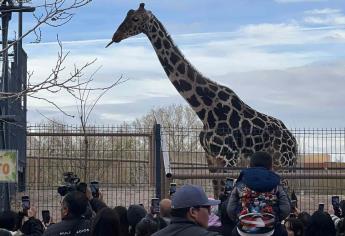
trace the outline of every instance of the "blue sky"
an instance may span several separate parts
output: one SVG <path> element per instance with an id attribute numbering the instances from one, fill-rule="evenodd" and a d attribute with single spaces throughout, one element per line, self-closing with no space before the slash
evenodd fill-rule
<path id="1" fill-rule="evenodd" d="M 269 0 L 255 1 L 251 0 L 231 1 L 220 0 L 178 1 L 146 1 L 146 9 L 151 10 L 165 26 L 178 46 L 190 62 L 207 77 L 231 88 L 248 104 L 259 111 L 281 119 L 291 128 L 329 128 L 344 127 L 345 109 L 345 5 L 343 0 Z M 112 89 L 100 102 L 91 117 L 91 122 L 109 124 L 130 121 L 143 115 L 153 108 L 179 103 L 186 104 L 168 80 L 160 64 L 148 39 L 142 35 L 129 39 L 105 49 L 105 46 L 129 9 L 136 9 L 141 1 L 118 0 L 94 1 L 77 11 L 71 22 L 59 28 L 42 27 L 43 40 L 41 44 L 24 44 L 29 56 L 29 69 L 34 71 L 34 79 L 38 81 L 44 78 L 54 64 L 57 52 L 56 33 L 63 42 L 64 48 L 70 51 L 66 74 L 73 64 L 82 64 L 97 57 L 97 62 L 87 73 L 91 73 L 96 67 L 102 66 L 96 77 L 94 86 L 106 85 L 114 81 L 122 75 L 130 80 Z M 37 111 L 48 117 L 78 124 L 78 120 L 68 119 L 48 104 L 29 99 L 29 120 L 35 122 L 45 119 Z M 41 96 L 48 96 L 70 113 L 76 113 L 75 101 L 64 94 L 53 96 L 42 93 Z M 32 19 L 26 14 L 25 19 L 28 28 Z"/>

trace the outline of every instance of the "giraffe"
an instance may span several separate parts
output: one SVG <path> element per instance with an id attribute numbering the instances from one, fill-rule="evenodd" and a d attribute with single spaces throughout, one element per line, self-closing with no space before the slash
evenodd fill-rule
<path id="1" fill-rule="evenodd" d="M 190 105 L 203 124 L 203 129 L 199 135 L 200 142 L 204 150 L 209 168 L 211 172 L 220 172 L 229 167 L 236 167 L 241 159 L 245 159 L 251 154 L 257 151 L 265 151 L 271 154 L 273 158 L 273 168 L 293 166 L 297 163 L 297 143 L 295 137 L 288 130 L 282 121 L 257 111 L 242 101 L 234 91 L 207 78 L 197 71 L 183 55 L 177 47 L 161 22 L 153 15 L 151 11 L 146 10 L 143 2 L 137 10 L 129 10 L 126 17 L 114 34 L 111 41 L 106 47 L 114 43 L 118 43 L 125 39 L 138 34 L 143 33 L 148 37 L 157 55 L 159 60 L 171 82 L 179 93 Z M 217 197 L 224 187 L 224 181 L 220 181 L 213 180 L 214 193 Z"/>

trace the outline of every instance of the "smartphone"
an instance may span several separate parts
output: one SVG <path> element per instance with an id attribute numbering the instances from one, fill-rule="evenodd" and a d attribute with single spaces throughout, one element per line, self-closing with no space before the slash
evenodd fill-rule
<path id="1" fill-rule="evenodd" d="M 44 223 L 44 224 L 48 224 L 50 221 L 50 211 L 48 210 L 42 210 L 42 219 Z"/>
<path id="2" fill-rule="evenodd" d="M 332 201 L 332 205 L 336 207 L 339 206 L 340 202 L 340 200 L 339 196 L 332 196 L 331 201 Z"/>
<path id="3" fill-rule="evenodd" d="M 93 197 L 95 198 L 99 198 L 99 182 L 97 181 L 91 181 L 90 183 L 90 187 L 92 194 Z"/>
<path id="4" fill-rule="evenodd" d="M 153 198 L 151 199 L 151 203 L 152 213 L 155 214 L 156 214 L 160 212 L 159 199 L 160 198 Z"/>
<path id="5" fill-rule="evenodd" d="M 231 192 L 233 188 L 234 180 L 235 179 L 230 178 L 226 178 L 225 187 L 225 191 L 227 192 Z"/>
<path id="6" fill-rule="evenodd" d="M 295 209 L 296 207 L 297 209 L 297 200 L 291 200 L 291 208 Z"/>
<path id="7" fill-rule="evenodd" d="M 171 197 L 176 191 L 176 188 L 177 184 L 175 183 L 170 183 L 170 186 L 169 193 Z"/>
<path id="8" fill-rule="evenodd" d="M 22 206 L 23 210 L 27 210 L 30 209 L 30 200 L 29 196 L 25 195 L 26 196 L 22 196 Z"/>
<path id="9" fill-rule="evenodd" d="M 324 209 L 324 203 L 319 203 L 318 210 L 318 211 L 322 211 L 323 213 Z"/>

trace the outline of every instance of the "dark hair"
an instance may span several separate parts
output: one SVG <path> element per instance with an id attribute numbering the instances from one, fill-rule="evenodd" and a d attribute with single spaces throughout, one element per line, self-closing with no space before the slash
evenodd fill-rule
<path id="1" fill-rule="evenodd" d="M 136 236 L 149 236 L 157 231 L 158 231 L 159 228 L 157 222 L 154 220 L 146 217 L 142 219 L 141 220 L 136 226 Z"/>
<path id="2" fill-rule="evenodd" d="M 115 210 L 106 207 L 102 209 L 101 209 L 96 215 L 93 221 L 91 231 L 91 236 L 98 236 L 111 235 L 115 236 L 120 235 L 120 221 L 118 215 Z"/>
<path id="3" fill-rule="evenodd" d="M 127 211 L 126 207 L 120 206 L 116 206 L 114 209 L 115 211 L 118 215 L 120 223 L 120 230 L 122 234 L 122 236 L 125 236 L 129 234 L 129 225 L 127 217 Z"/>
<path id="4" fill-rule="evenodd" d="M 147 212 L 143 206 L 139 205 L 130 205 L 128 208 L 127 212 L 127 216 L 128 222 L 130 226 L 130 235 L 135 235 L 135 229 L 136 225 L 140 222 L 140 220 L 146 216 Z"/>
<path id="5" fill-rule="evenodd" d="M 272 167 L 272 158 L 270 154 L 266 152 L 256 152 L 252 154 L 250 160 L 250 167 L 263 167 L 267 169 L 271 169 Z"/>
<path id="6" fill-rule="evenodd" d="M 303 224 L 305 229 L 306 228 L 308 227 L 310 223 L 311 215 L 308 213 L 304 211 L 304 212 L 299 213 L 297 217 Z"/>
<path id="7" fill-rule="evenodd" d="M 288 218 L 286 221 L 286 223 L 289 223 L 290 229 L 292 232 L 293 230 L 294 236 L 303 236 L 304 234 L 304 226 L 301 220 L 300 220 L 296 218 Z"/>
<path id="8" fill-rule="evenodd" d="M 68 213 L 74 216 L 79 217 L 85 213 L 87 208 L 88 202 L 88 200 L 85 194 L 78 191 L 73 191 L 71 192 L 70 192 L 65 196 L 63 200 L 63 204 L 68 208 Z"/>
<path id="9" fill-rule="evenodd" d="M 334 224 L 329 214 L 321 211 L 318 211 L 314 212 L 310 219 L 310 223 L 306 230 L 305 236 L 332 236 L 336 235 L 336 232 Z"/>
<path id="10" fill-rule="evenodd" d="M 2 228 L 11 231 L 15 230 L 17 225 L 17 220 L 18 216 L 17 213 L 16 213 L 12 211 L 5 211 L 0 213 L 0 228 Z"/>
<path id="11" fill-rule="evenodd" d="M 189 211 L 190 207 L 186 208 L 182 208 L 172 209 L 171 211 L 171 215 L 172 217 L 176 217 L 185 218 L 187 214 Z"/>

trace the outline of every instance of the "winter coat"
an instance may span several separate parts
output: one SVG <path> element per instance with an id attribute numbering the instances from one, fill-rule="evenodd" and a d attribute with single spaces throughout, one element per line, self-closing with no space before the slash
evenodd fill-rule
<path id="1" fill-rule="evenodd" d="M 64 219 L 60 222 L 55 224 L 48 227 L 44 233 L 43 236 L 62 236 L 60 235 L 68 236 L 72 235 L 79 236 L 89 236 L 91 227 L 91 223 L 88 219 L 80 218 L 73 218 L 67 217 L 69 218 Z M 74 234 L 72 233 L 75 232 Z"/>
<path id="2" fill-rule="evenodd" d="M 173 217 L 170 224 L 166 227 L 151 235 L 154 236 L 221 236 L 221 234 L 215 232 L 211 232 L 207 230 L 193 222 L 185 218 L 183 218 Z"/>
<path id="3" fill-rule="evenodd" d="M 241 172 L 238 178 L 235 186 L 231 193 L 227 207 L 227 212 L 229 216 L 234 221 L 237 217 L 237 216 L 241 209 L 240 202 L 240 198 L 242 192 L 245 187 L 247 187 L 257 192 L 267 192 L 271 191 L 276 188 L 277 201 L 277 205 L 273 207 L 275 207 L 275 212 L 279 214 L 276 216 L 277 220 L 281 221 L 286 218 L 289 214 L 291 209 L 290 201 L 288 196 L 280 184 L 280 177 L 274 172 L 262 167 L 251 167 L 253 168 L 248 168 L 242 171 Z"/>
<path id="4" fill-rule="evenodd" d="M 20 230 L 24 235 L 29 236 L 40 236 L 42 235 L 44 231 L 44 227 L 41 221 L 37 219 L 32 217 L 33 218 L 30 218 L 26 221 L 23 224 Z"/>

